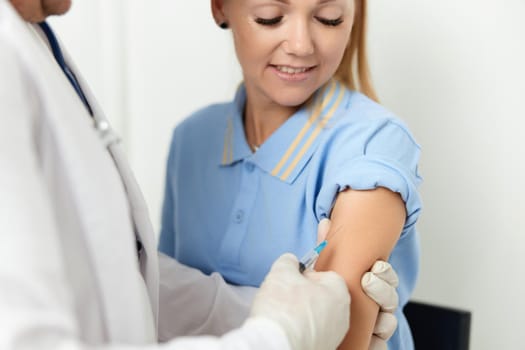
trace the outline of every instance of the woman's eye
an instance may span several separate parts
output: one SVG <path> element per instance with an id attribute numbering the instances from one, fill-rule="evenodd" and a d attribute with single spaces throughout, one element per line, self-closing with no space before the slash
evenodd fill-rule
<path id="1" fill-rule="evenodd" d="M 342 17 L 335 19 L 328 19 L 320 17 L 315 17 L 319 22 L 325 25 L 330 26 L 336 26 L 340 25 L 344 21 Z"/>
<path id="2" fill-rule="evenodd" d="M 269 18 L 271 19 L 263 18 L 257 18 L 256 17 L 255 22 L 262 25 L 270 26 L 275 25 L 281 22 L 283 16 L 277 16 L 279 17 Z"/>

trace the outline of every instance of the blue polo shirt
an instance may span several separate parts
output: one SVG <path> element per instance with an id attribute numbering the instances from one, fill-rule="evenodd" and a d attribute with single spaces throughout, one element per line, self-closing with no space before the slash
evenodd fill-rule
<path id="1" fill-rule="evenodd" d="M 402 234 L 391 255 L 390 262 L 398 273 L 400 281 L 399 289 L 400 307 L 397 313 L 399 328 L 388 344 L 390 349 L 412 349 L 413 345 L 407 323 L 401 311 L 413 290 L 418 272 L 419 256 L 418 237 L 415 226 L 422 205 L 417 190 L 420 179 L 417 171 L 420 148 L 404 124 L 387 110 L 361 94 L 347 89 L 334 79 L 317 92 L 311 102 L 295 113 L 253 153 L 247 143 L 243 127 L 243 114 L 246 97 L 244 86 L 239 87 L 233 102 L 213 105 L 196 112 L 175 128 L 169 154 L 159 249 L 183 263 L 199 269 L 208 274 L 215 271 L 220 272 L 232 284 L 259 286 L 274 260 L 285 252 L 291 252 L 300 257 L 316 245 L 318 223 L 323 217 L 328 217 L 338 193 L 348 188 L 362 190 L 385 187 L 400 194 L 405 202 L 407 215 Z"/>

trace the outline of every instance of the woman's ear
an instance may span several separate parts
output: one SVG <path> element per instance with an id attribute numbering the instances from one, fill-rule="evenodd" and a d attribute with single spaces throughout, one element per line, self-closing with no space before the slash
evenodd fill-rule
<path id="1" fill-rule="evenodd" d="M 225 3 L 229 0 L 211 0 L 211 8 L 213 17 L 217 25 L 223 29 L 229 28 L 228 27 L 228 23 L 225 11 Z"/>

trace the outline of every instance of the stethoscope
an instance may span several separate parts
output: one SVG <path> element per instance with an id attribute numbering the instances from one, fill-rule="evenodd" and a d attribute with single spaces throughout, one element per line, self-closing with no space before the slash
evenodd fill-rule
<path id="1" fill-rule="evenodd" d="M 69 67 L 65 61 L 63 54 L 57 39 L 54 33 L 49 25 L 45 21 L 38 24 L 46 36 L 50 45 L 53 55 L 55 59 L 66 76 L 75 90 L 91 116 L 93 116 L 93 112 L 91 106 L 90 106 L 84 93 L 81 88 L 79 83 L 75 75 Z"/>
<path id="2" fill-rule="evenodd" d="M 101 140 L 104 146 L 113 157 L 111 146 L 121 141 L 120 137 L 115 133 L 109 123 L 105 118 L 95 115 L 85 95 L 77 78 L 73 72 L 68 66 L 65 60 L 58 41 L 51 28 L 45 21 L 38 24 L 47 38 L 51 48 L 54 57 L 60 67 L 83 103 L 92 119 L 93 125 Z M 136 245 L 137 253 L 139 257 L 143 249 L 142 243 L 136 236 Z M 116 159 L 114 159 L 116 168 L 119 168 Z M 125 178 L 122 178 L 124 185 L 126 184 Z"/>
<path id="3" fill-rule="evenodd" d="M 86 108 L 89 114 L 93 119 L 93 124 L 103 143 L 106 148 L 115 143 L 120 142 L 120 139 L 112 129 L 108 121 L 104 119 L 95 118 L 92 107 L 90 105 L 86 96 L 83 91 L 79 82 L 72 70 L 68 67 L 57 39 L 51 27 L 45 22 L 42 22 L 38 24 L 47 38 L 56 61 L 64 73 L 79 97 Z"/>
<path id="4" fill-rule="evenodd" d="M 114 132 L 110 125 L 108 121 L 104 119 L 99 119 L 101 120 L 94 119 L 94 127 L 98 134 L 104 146 L 107 148 L 112 145 L 121 141 L 120 137 Z"/>

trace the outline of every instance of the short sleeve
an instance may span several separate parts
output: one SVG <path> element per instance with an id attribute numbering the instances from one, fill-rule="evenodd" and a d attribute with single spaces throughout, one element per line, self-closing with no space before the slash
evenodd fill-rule
<path id="1" fill-rule="evenodd" d="M 421 208 L 421 201 L 418 191 L 418 187 L 422 180 L 418 173 L 418 165 L 420 154 L 420 148 L 410 133 L 404 125 L 397 121 L 389 120 L 384 123 L 368 131 L 366 136 L 356 145 L 346 139 L 344 143 L 333 142 L 337 147 L 330 156 L 317 200 L 316 211 L 319 218 L 328 217 L 332 208 L 338 193 L 349 188 L 356 190 L 368 190 L 383 187 L 400 194 L 405 204 L 407 215 L 403 233 L 417 221 Z"/>

